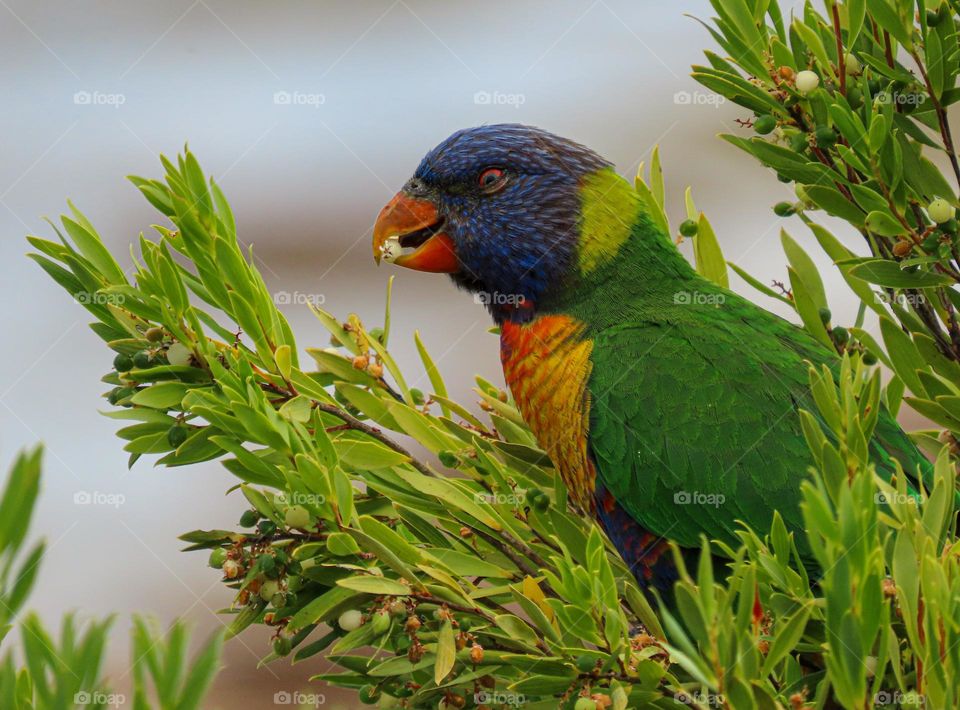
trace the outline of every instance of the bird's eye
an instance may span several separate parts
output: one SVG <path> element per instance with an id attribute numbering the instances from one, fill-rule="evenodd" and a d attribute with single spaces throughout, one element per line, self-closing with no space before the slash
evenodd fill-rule
<path id="1" fill-rule="evenodd" d="M 480 187 L 488 190 L 496 188 L 500 184 L 502 183 L 505 174 L 503 169 L 497 168 L 487 168 L 482 171 L 478 178 L 478 183 Z"/>

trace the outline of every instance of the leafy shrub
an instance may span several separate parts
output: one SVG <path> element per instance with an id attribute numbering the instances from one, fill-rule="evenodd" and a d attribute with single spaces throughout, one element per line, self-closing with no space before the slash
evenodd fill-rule
<path id="1" fill-rule="evenodd" d="M 733 270 L 762 292 L 795 308 L 806 329 L 840 354 L 839 376 L 812 368 L 809 379 L 818 410 L 801 416 L 816 466 L 802 486 L 804 520 L 822 575 L 809 578 L 781 519 L 768 531 L 743 530 L 737 550 L 705 541 L 697 570 L 683 568 L 671 603 L 652 606 L 599 529 L 570 510 L 562 484 L 504 391 L 478 379 L 482 417 L 448 398 L 443 380 L 419 337 L 415 340 L 432 392 L 416 391 L 390 354 L 389 287 L 384 322 L 375 328 L 313 308 L 333 347 L 306 350 L 313 362 L 305 366 L 287 321 L 240 243 L 228 202 L 189 152 L 165 164 L 164 179 L 132 181 L 170 223 L 140 241 L 131 281 L 105 248 L 91 223 L 74 209 L 58 242 L 31 237 L 35 260 L 95 317 L 92 328 L 114 351 L 114 369 L 105 378 L 131 461 L 149 453 L 169 467 L 221 459 L 250 505 L 236 530 L 200 530 L 183 535 L 192 550 L 205 550 L 235 596 L 231 634 L 259 622 L 276 630 L 268 661 L 288 656 L 299 663 L 321 653 L 341 668 L 316 679 L 356 689 L 361 700 L 385 707 L 491 707 L 526 703 L 530 708 L 722 707 L 956 707 L 960 620 L 953 456 L 960 427 L 960 340 L 955 283 L 960 277 L 954 191 L 923 150 L 942 151 L 960 180 L 945 111 L 960 95 L 954 87 L 959 57 L 953 5 L 915 6 L 903 0 L 830 1 L 823 17 L 809 3 L 788 28 L 777 4 L 764 0 L 713 0 L 718 17 L 710 31 L 728 56 L 707 53 L 710 67 L 695 67 L 694 77 L 750 112 L 757 138 L 726 137 L 797 187 L 799 202 L 776 206 L 778 215 L 799 214 L 862 304 L 850 327 L 834 326 L 820 277 L 799 241 L 783 233 L 790 285 L 779 292 L 737 268 Z M 904 401 L 945 429 L 916 434 L 937 459 L 931 490 L 909 491 L 901 474 L 891 486 L 878 479 L 864 454 L 880 405 L 896 412 Z M 693 240 L 698 271 L 725 286 L 728 276 L 717 238 L 688 195 L 688 218 L 679 231 Z M 865 238 L 868 254 L 859 257 L 810 216 L 818 208 L 845 221 Z M 636 184 L 655 221 L 669 232 L 658 155 L 647 178 Z M 880 318 L 882 345 L 863 328 L 868 311 Z M 874 365 L 878 358 L 896 373 L 884 386 Z M 407 436 L 429 453 L 421 456 L 400 443 Z M 920 77 L 898 61 L 913 61 Z"/>

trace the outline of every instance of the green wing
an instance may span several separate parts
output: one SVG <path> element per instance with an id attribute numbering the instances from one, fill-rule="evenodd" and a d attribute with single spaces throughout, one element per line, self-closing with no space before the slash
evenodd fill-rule
<path id="1" fill-rule="evenodd" d="M 598 478 L 638 523 L 651 532 L 691 547 L 699 546 L 701 534 L 731 542 L 741 520 L 762 534 L 769 529 L 774 510 L 779 510 L 790 530 L 803 531 L 798 489 L 812 462 L 801 430 L 797 409 L 816 410 L 809 392 L 806 360 L 837 366 L 838 358 L 796 327 L 730 293 L 722 307 L 685 305 L 657 317 L 646 316 L 630 323 L 608 327 L 594 333 L 593 366 L 589 387 L 591 398 L 590 449 L 596 464 Z M 908 471 L 930 466 L 886 411 L 880 417 L 871 454 L 880 471 L 888 475 L 894 470 L 887 452 L 903 461 Z"/>

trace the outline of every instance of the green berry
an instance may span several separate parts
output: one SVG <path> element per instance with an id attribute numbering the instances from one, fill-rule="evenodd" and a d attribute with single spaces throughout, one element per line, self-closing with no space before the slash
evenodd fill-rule
<path id="1" fill-rule="evenodd" d="M 795 206 L 791 203 L 783 201 L 775 204 L 773 210 L 776 215 L 782 217 L 787 217 L 795 214 L 796 210 Z"/>
<path id="2" fill-rule="evenodd" d="M 151 354 L 145 350 L 140 350 L 133 357 L 133 363 L 137 368 L 142 369 L 150 367 L 152 359 Z"/>
<path id="3" fill-rule="evenodd" d="M 259 512 L 252 510 L 245 510 L 240 518 L 239 524 L 243 527 L 252 527 L 257 524 L 257 523 L 260 518 Z"/>
<path id="4" fill-rule="evenodd" d="M 956 234 L 960 223 L 956 218 L 952 218 L 940 225 L 942 230 L 947 233 L 952 234 Z"/>
<path id="5" fill-rule="evenodd" d="M 456 468 L 459 463 L 459 459 L 453 452 L 444 450 L 438 453 L 438 459 L 442 465 L 448 468 Z"/>
<path id="6" fill-rule="evenodd" d="M 379 611 L 374 613 L 371 618 L 372 630 L 378 637 L 388 630 L 391 622 L 389 613 L 385 611 Z"/>
<path id="7" fill-rule="evenodd" d="M 273 650 L 276 655 L 282 657 L 288 655 L 292 649 L 292 644 L 290 638 L 283 636 L 277 636 L 273 642 Z"/>
<path id="8" fill-rule="evenodd" d="M 937 250 L 940 243 L 940 235 L 936 233 L 932 233 L 925 238 L 922 243 L 922 247 L 926 252 L 931 253 Z"/>
<path id="9" fill-rule="evenodd" d="M 948 201 L 942 198 L 935 198 L 927 207 L 928 214 L 933 221 L 939 224 L 947 222 L 955 216 L 955 209 Z"/>
<path id="10" fill-rule="evenodd" d="M 829 309 L 824 307 L 819 309 L 818 313 L 822 323 L 825 325 L 829 323 L 831 319 L 832 315 Z"/>
<path id="11" fill-rule="evenodd" d="M 926 11 L 926 23 L 928 27 L 935 27 L 939 25 L 941 21 L 941 15 L 938 7 L 938 10 L 930 9 Z"/>
<path id="12" fill-rule="evenodd" d="M 367 335 L 371 338 L 377 341 L 382 343 L 385 334 L 383 329 L 378 327 L 374 327 L 367 331 Z"/>
<path id="13" fill-rule="evenodd" d="M 549 508 L 551 501 L 549 497 L 545 493 L 541 493 L 533 499 L 533 507 L 537 510 L 541 512 L 545 511 Z"/>
<path id="14" fill-rule="evenodd" d="M 210 567 L 218 569 L 222 567 L 227 558 L 227 553 L 225 549 L 219 547 L 212 550 L 209 557 L 208 563 Z"/>
<path id="15" fill-rule="evenodd" d="M 795 152 L 805 152 L 809 146 L 809 142 L 806 133 L 802 132 L 797 132 L 790 139 L 790 147 Z"/>
<path id="16" fill-rule="evenodd" d="M 260 586 L 259 595 L 264 601 L 271 601 L 274 596 L 278 594 L 280 590 L 279 583 L 274 580 L 267 580 Z"/>
<path id="17" fill-rule="evenodd" d="M 275 533 L 277 526 L 273 521 L 264 519 L 259 522 L 258 527 L 259 532 L 263 535 L 271 535 Z"/>
<path id="18" fill-rule="evenodd" d="M 188 430 L 186 427 L 179 425 L 174 425 L 167 431 L 167 438 L 168 442 L 172 447 L 176 448 L 183 444 L 188 437 Z"/>
<path id="19" fill-rule="evenodd" d="M 845 71 L 848 75 L 860 73 L 861 69 L 860 63 L 856 56 L 850 53 L 846 53 L 844 59 Z"/>
<path id="20" fill-rule="evenodd" d="M 150 342 L 156 343 L 162 341 L 164 334 L 162 328 L 156 327 L 152 327 L 147 329 L 144 335 L 146 339 Z"/>
<path id="21" fill-rule="evenodd" d="M 305 529 L 309 527 L 311 522 L 310 513 L 303 506 L 297 505 L 286 508 L 284 519 L 285 525 L 290 528 Z"/>
<path id="22" fill-rule="evenodd" d="M 276 560 L 271 554 L 265 553 L 258 556 L 257 564 L 259 569 L 264 572 L 268 572 L 276 568 Z"/>
<path id="23" fill-rule="evenodd" d="M 583 654 L 577 657 L 576 662 L 577 669 L 582 673 L 589 673 L 596 669 L 596 658 L 587 654 Z"/>
<path id="24" fill-rule="evenodd" d="M 876 355 L 869 351 L 864 351 L 862 358 L 863 363 L 867 365 L 874 365 L 877 363 L 878 359 Z"/>
<path id="25" fill-rule="evenodd" d="M 847 96 L 847 102 L 852 109 L 857 109 L 861 107 L 863 102 L 863 96 L 861 90 L 857 87 L 852 87 L 848 89 Z"/>
<path id="26" fill-rule="evenodd" d="M 698 231 L 698 222 L 692 219 L 686 219 L 679 225 L 679 233 L 685 237 L 692 237 L 696 235 Z"/>
<path id="27" fill-rule="evenodd" d="M 849 338 L 849 333 L 844 327 L 837 326 L 832 329 L 833 339 L 839 344 L 844 344 L 848 342 Z"/>
<path id="28" fill-rule="evenodd" d="M 815 131 L 815 138 L 818 147 L 825 148 L 829 148 L 833 146 L 837 139 L 837 134 L 830 126 L 822 126 Z"/>
<path id="29" fill-rule="evenodd" d="M 118 372 L 127 372 L 133 368 L 133 359 L 128 355 L 122 353 L 115 356 L 113 363 L 114 369 Z"/>
<path id="30" fill-rule="evenodd" d="M 301 590 L 304 584 L 303 578 L 298 576 L 287 576 L 287 590 L 292 594 Z M 290 572 L 290 568 L 288 565 L 288 573 Z"/>
<path id="31" fill-rule="evenodd" d="M 770 133 L 776 128 L 777 122 L 773 116 L 769 115 L 763 115 L 756 119 L 753 125 L 754 130 L 761 135 L 765 135 Z"/>
<path id="32" fill-rule="evenodd" d="M 596 710 L 596 703 L 593 699 L 585 697 L 579 697 L 574 706 L 574 710 Z"/>
<path id="33" fill-rule="evenodd" d="M 414 405 L 419 406 L 423 405 L 426 400 L 423 392 L 419 389 L 415 388 L 411 388 L 409 392 Z"/>
<path id="34" fill-rule="evenodd" d="M 362 704 L 372 705 L 377 702 L 380 694 L 378 688 L 373 685 L 369 684 L 361 687 L 358 692 L 358 698 Z"/>

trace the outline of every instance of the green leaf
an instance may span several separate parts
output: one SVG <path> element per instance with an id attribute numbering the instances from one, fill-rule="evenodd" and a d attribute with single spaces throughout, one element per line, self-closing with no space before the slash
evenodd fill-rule
<path id="1" fill-rule="evenodd" d="M 447 676 L 453 668 L 456 660 L 456 652 L 455 639 L 451 621 L 446 618 L 441 625 L 437 639 L 437 652 L 434 669 L 434 682 L 439 685 Z"/>
<path id="2" fill-rule="evenodd" d="M 893 288 L 930 288 L 948 285 L 954 283 L 948 275 L 933 272 L 920 270 L 912 271 L 902 270 L 896 262 L 883 259 L 869 259 L 850 268 L 850 275 L 878 285 Z"/>

